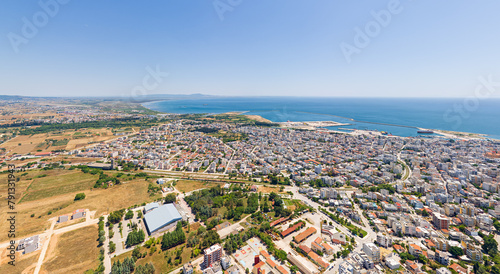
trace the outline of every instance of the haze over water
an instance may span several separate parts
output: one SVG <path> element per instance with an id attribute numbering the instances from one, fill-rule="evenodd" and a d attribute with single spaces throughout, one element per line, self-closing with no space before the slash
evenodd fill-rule
<path id="1" fill-rule="evenodd" d="M 416 127 L 487 134 L 492 138 L 500 139 L 500 123 L 498 119 L 500 115 L 500 99 L 493 99 L 479 102 L 479 107 L 474 111 L 460 113 L 454 110 L 454 105 L 462 105 L 465 99 L 405 98 L 329 98 L 307 97 L 217 97 L 211 98 L 152 102 L 144 104 L 148 108 L 159 111 L 171 113 L 223 113 L 233 111 L 249 111 L 244 114 L 259 115 L 274 122 L 297 121 L 333 121 L 352 124 L 339 128 L 364 129 L 386 131 L 391 134 L 401 136 L 418 136 Z M 372 124 L 374 123 L 382 123 L 391 125 Z M 330 129 L 338 129 L 336 126 Z"/>

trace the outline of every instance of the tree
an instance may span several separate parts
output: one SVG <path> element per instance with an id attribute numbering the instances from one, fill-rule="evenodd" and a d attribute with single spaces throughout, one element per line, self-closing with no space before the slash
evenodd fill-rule
<path id="1" fill-rule="evenodd" d="M 490 235 L 483 237 L 484 243 L 482 246 L 484 253 L 486 253 L 494 256 L 498 251 L 498 244 L 494 238 L 493 239 L 493 235 Z"/>
<path id="2" fill-rule="evenodd" d="M 206 232 L 206 228 L 204 226 L 200 226 L 197 231 L 197 234 L 200 235 L 201 235 Z"/>
<path id="3" fill-rule="evenodd" d="M 460 257 L 460 256 L 464 255 L 463 249 L 459 247 L 455 246 L 451 246 L 448 251 L 449 251 L 449 253 L 456 257 Z"/>
<path id="4" fill-rule="evenodd" d="M 428 258 L 421 254 L 418 256 L 418 260 L 425 265 L 425 263 L 426 265 L 429 259 Z"/>
<path id="5" fill-rule="evenodd" d="M 152 263 L 146 263 L 144 266 L 140 265 L 137 267 L 135 272 L 133 273 L 136 274 L 153 274 L 155 273 L 155 269 Z"/>
<path id="6" fill-rule="evenodd" d="M 116 244 L 112 241 L 110 241 L 109 244 L 109 251 L 110 253 L 114 253 L 116 249 Z"/>
<path id="7" fill-rule="evenodd" d="M 207 231 L 204 237 L 201 246 L 202 244 L 202 248 L 206 248 L 211 246 L 217 243 L 221 243 L 221 240 L 219 234 L 214 230 L 210 230 L 208 231 Z"/>
<path id="8" fill-rule="evenodd" d="M 126 242 L 127 247 L 129 247 L 144 242 L 145 238 L 145 234 L 143 230 L 142 229 L 136 230 L 138 229 L 134 229 L 133 231 L 129 233 L 127 237 Z"/>
<path id="9" fill-rule="evenodd" d="M 108 218 L 108 221 L 113 224 L 119 223 L 122 220 L 125 210 L 122 209 L 122 210 L 111 212 Z"/>
<path id="10" fill-rule="evenodd" d="M 297 266 L 293 265 L 290 267 L 290 269 L 291 273 L 294 274 L 298 272 L 299 272 L 299 270 Z"/>
<path id="11" fill-rule="evenodd" d="M 105 240 L 105 236 L 103 235 L 104 236 L 100 236 L 98 240 L 99 242 L 99 246 L 102 246 L 103 245 Z"/>
<path id="12" fill-rule="evenodd" d="M 136 261 L 140 258 L 142 257 L 140 250 L 140 247 L 138 246 L 135 248 L 134 249 L 132 253 L 132 258 Z"/>
<path id="13" fill-rule="evenodd" d="M 186 238 L 184 231 L 183 231 L 181 222 L 178 222 L 176 228 L 173 232 L 168 232 L 164 234 L 161 241 L 163 251 L 164 250 L 165 250 L 176 246 L 185 242 Z"/>
<path id="14" fill-rule="evenodd" d="M 130 210 L 125 214 L 125 220 L 128 220 L 133 218 L 134 214 L 134 212 Z"/>
<path id="15" fill-rule="evenodd" d="M 494 265 L 491 269 L 491 273 L 494 274 L 500 274 L 500 266 L 496 265 Z"/>
<path id="16" fill-rule="evenodd" d="M 86 196 L 85 193 L 80 193 L 76 194 L 76 195 L 74 199 L 74 201 L 82 200 L 85 199 Z"/>
<path id="17" fill-rule="evenodd" d="M 477 274 L 486 274 L 488 273 L 484 266 L 483 265 L 478 263 L 479 262 L 475 262 L 473 268 L 474 273 Z"/>
<path id="18" fill-rule="evenodd" d="M 171 193 L 167 195 L 166 196 L 164 200 L 166 204 L 169 203 L 174 203 L 176 200 L 176 195 L 175 193 Z"/>
<path id="19" fill-rule="evenodd" d="M 497 231 L 500 231 L 500 222 L 497 220 L 496 219 L 493 223 L 493 225 Z"/>
<path id="20" fill-rule="evenodd" d="M 286 251 L 280 249 L 275 251 L 275 255 L 281 262 L 285 262 L 287 259 L 287 255 Z"/>

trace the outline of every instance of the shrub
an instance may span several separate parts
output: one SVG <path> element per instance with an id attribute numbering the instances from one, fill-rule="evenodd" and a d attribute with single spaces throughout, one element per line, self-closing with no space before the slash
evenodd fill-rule
<path id="1" fill-rule="evenodd" d="M 76 194 L 76 195 L 74 199 L 74 201 L 82 200 L 85 199 L 86 196 L 85 193 L 80 193 Z"/>

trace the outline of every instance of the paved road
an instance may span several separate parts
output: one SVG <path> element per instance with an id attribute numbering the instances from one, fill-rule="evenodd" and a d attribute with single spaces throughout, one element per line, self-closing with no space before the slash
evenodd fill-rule
<path id="1" fill-rule="evenodd" d="M 227 175 L 219 173 L 200 173 L 198 172 L 180 171 L 156 170 L 149 169 L 145 169 L 141 172 L 160 174 L 161 175 L 181 177 L 188 176 L 192 178 L 207 179 L 216 179 L 227 178 Z"/>
<path id="2" fill-rule="evenodd" d="M 223 239 L 225 238 L 234 231 L 235 231 L 239 228 L 242 227 L 241 224 L 244 220 L 245 222 L 247 218 L 251 216 L 252 215 L 249 215 L 247 216 L 236 223 L 233 224 L 228 227 L 224 228 L 217 232 L 219 235 L 221 239 Z"/>
<path id="3" fill-rule="evenodd" d="M 397 155 L 397 158 L 399 162 L 403 164 L 404 168 L 404 172 L 401 178 L 402 178 L 402 181 L 406 183 L 409 178 L 411 178 L 412 174 L 412 171 L 406 163 L 402 160 L 401 159 L 401 152 L 405 147 L 407 145 L 403 145 L 401 149 Z"/>
<path id="4" fill-rule="evenodd" d="M 111 255 L 109 252 L 109 244 L 110 240 L 109 239 L 109 230 L 106 226 L 105 228 L 105 235 L 106 239 L 104 243 L 104 269 L 105 267 L 104 273 L 110 273 L 111 271 L 112 264 L 111 263 Z M 105 215 L 104 218 L 104 223 L 106 224 L 108 219 L 108 215 Z"/>

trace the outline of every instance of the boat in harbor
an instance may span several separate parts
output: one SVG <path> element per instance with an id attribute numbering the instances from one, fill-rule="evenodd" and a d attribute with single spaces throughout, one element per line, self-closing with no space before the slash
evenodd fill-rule
<path id="1" fill-rule="evenodd" d="M 418 130 L 417 133 L 422 134 L 432 134 L 435 133 L 431 130 Z"/>

